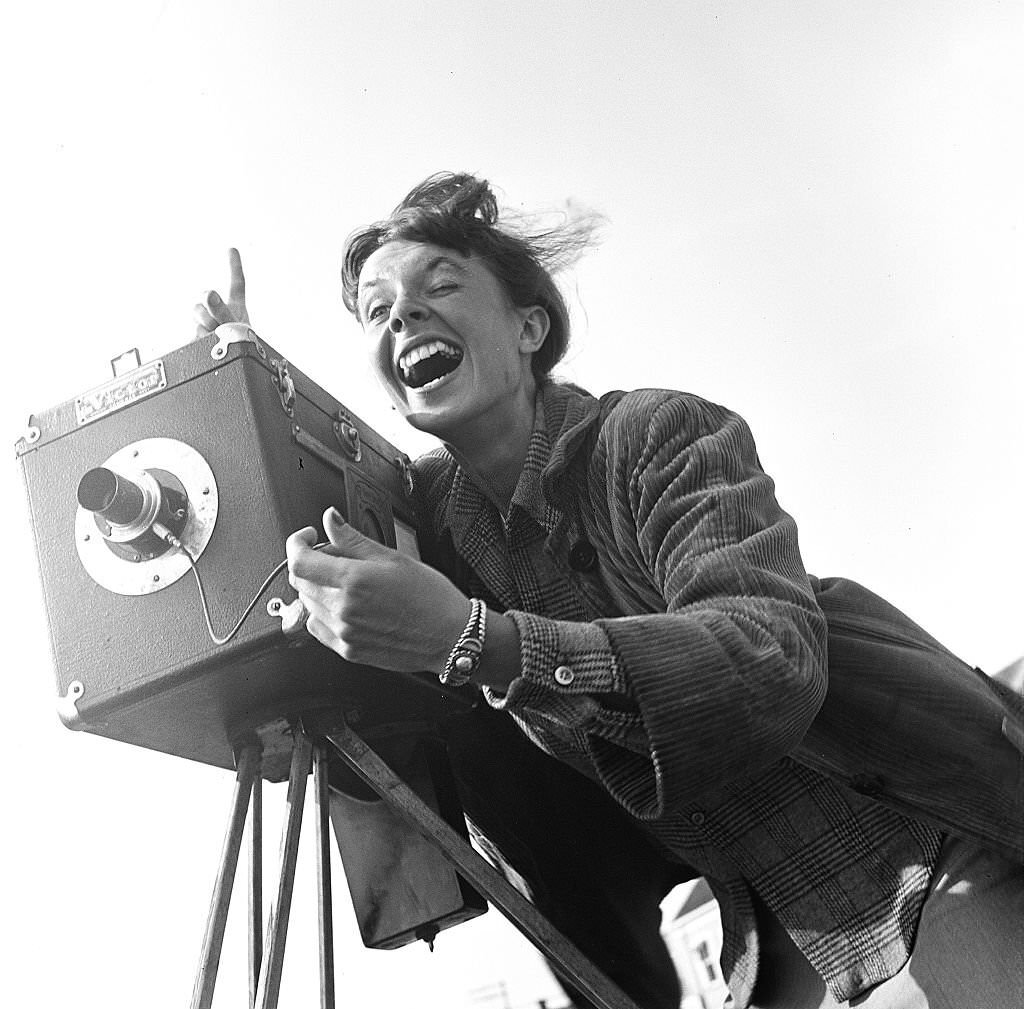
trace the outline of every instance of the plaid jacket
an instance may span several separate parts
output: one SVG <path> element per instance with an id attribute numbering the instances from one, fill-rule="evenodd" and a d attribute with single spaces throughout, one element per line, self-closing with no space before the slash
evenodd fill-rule
<path id="1" fill-rule="evenodd" d="M 690 395 L 654 390 L 609 394 L 600 401 L 570 386 L 543 386 L 527 459 L 508 514 L 502 517 L 442 449 L 416 462 L 427 521 L 441 538 L 449 535 L 461 562 L 460 587 L 511 615 L 521 634 L 523 669 L 504 696 L 484 691 L 491 706 L 505 710 L 538 746 L 596 780 L 681 861 L 706 877 L 720 905 L 724 936 L 722 964 L 738 1007 L 748 1003 L 759 967 L 754 895 L 768 906 L 841 1001 L 896 973 L 908 958 L 942 834 L 793 759 L 826 694 L 826 623 L 799 556 L 795 524 L 775 502 L 773 482 L 761 471 L 748 426 L 735 414 Z"/>

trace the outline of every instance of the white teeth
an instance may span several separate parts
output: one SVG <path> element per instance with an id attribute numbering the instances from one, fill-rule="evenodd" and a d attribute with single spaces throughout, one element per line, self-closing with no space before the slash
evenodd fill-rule
<path id="1" fill-rule="evenodd" d="M 460 356 L 458 351 L 440 340 L 433 340 L 428 343 L 421 345 L 402 355 L 399 360 L 399 365 L 403 370 L 407 370 L 422 360 L 439 353 L 452 358 Z"/>

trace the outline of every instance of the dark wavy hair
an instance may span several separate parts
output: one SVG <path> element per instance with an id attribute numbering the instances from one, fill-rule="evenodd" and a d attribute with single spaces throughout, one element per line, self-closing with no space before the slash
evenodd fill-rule
<path id="1" fill-rule="evenodd" d="M 477 254 L 503 286 L 512 304 L 518 307 L 543 306 L 550 319 L 550 328 L 543 345 L 534 353 L 531 363 L 537 381 L 545 380 L 568 349 L 570 326 L 567 306 L 553 275 L 573 263 L 594 243 L 602 218 L 593 212 L 568 216 L 555 228 L 534 232 L 503 219 L 499 226 L 499 206 L 488 182 L 466 173 L 438 173 L 421 182 L 400 202 L 389 217 L 354 232 L 345 241 L 342 270 L 343 300 L 347 309 L 359 320 L 357 297 L 359 275 L 369 255 L 388 242 L 402 240 L 431 244 L 457 251 L 464 256 Z"/>

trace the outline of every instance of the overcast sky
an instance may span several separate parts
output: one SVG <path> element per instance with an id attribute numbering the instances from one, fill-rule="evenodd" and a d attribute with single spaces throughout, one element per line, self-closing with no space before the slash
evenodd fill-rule
<path id="1" fill-rule="evenodd" d="M 358 329 L 342 308 L 337 277 L 343 236 L 383 215 L 421 178 L 440 169 L 475 171 L 492 180 L 513 208 L 555 210 L 577 201 L 608 216 L 604 242 L 569 279 L 576 315 L 575 342 L 562 374 L 593 389 L 666 385 L 731 405 L 749 419 L 782 505 L 796 517 L 808 570 L 853 577 L 884 594 L 970 662 L 993 671 L 1024 654 L 1021 608 L 1022 319 L 1024 315 L 1024 12 L 1018 3 L 887 2 L 544 3 L 384 0 L 370 4 L 144 0 L 22 3 L 0 40 L 5 153 L 3 270 L 7 366 L 2 425 L 11 446 L 32 415 L 106 380 L 111 357 L 132 346 L 151 359 L 191 339 L 191 308 L 205 288 L 227 285 L 226 248 L 239 246 L 247 269 L 251 320 L 261 336 L 368 422 L 412 453 L 424 446 L 401 429 L 363 364 Z M 230 774 L 63 729 L 55 718 L 53 677 L 23 491 L 12 451 L 2 472 L 5 527 L 11 532 L 6 757 L 9 854 L 3 934 L 10 1004 L 179 1007 L 188 999 L 231 789 Z M 514 1003 L 550 994 L 529 950 L 492 915 L 442 936 L 437 951 L 363 952 L 338 899 L 340 989 L 357 1004 L 468 1007 L 471 987 L 508 976 Z M 312 852 L 310 835 L 303 850 L 281 1009 L 315 1004 Z M 229 930 L 218 1005 L 238 1004 L 244 984 L 244 919 Z"/>

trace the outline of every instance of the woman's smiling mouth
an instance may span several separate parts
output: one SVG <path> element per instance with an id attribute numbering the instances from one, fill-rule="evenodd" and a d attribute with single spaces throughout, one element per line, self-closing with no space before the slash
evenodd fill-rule
<path id="1" fill-rule="evenodd" d="M 421 389 L 438 381 L 456 369 L 464 357 L 461 349 L 445 341 L 434 339 L 402 354 L 398 362 L 398 373 L 403 383 L 409 388 Z"/>

